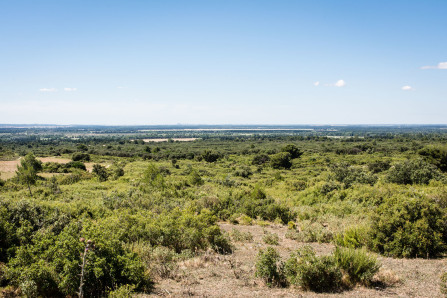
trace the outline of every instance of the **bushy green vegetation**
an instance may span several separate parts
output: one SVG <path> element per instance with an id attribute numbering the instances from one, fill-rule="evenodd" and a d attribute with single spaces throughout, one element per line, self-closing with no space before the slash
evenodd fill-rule
<path id="1" fill-rule="evenodd" d="M 228 235 L 219 228 L 218 221 L 225 221 L 242 225 L 262 225 L 267 221 L 290 226 L 285 237 L 300 242 L 334 242 L 339 248 L 330 256 L 318 256 L 308 248 L 293 253 L 284 266 L 273 248 L 261 250 L 256 264 L 257 276 L 273 286 L 284 286 L 288 283 L 313 291 L 335 291 L 358 284 L 368 285 L 379 265 L 364 249 L 393 257 L 438 257 L 445 254 L 447 241 L 446 218 L 447 205 L 445 163 L 445 143 L 447 135 L 429 130 L 402 131 L 358 128 L 297 133 L 283 132 L 279 133 L 261 132 L 248 135 L 232 131 L 211 133 L 195 132 L 165 132 L 163 138 L 171 138 L 169 142 L 153 143 L 142 140 L 159 137 L 156 132 L 125 134 L 128 128 L 109 128 L 95 136 L 66 137 L 65 133 L 19 134 L 0 135 L 2 161 L 21 158 L 17 176 L 0 180 L 0 287 L 8 285 L 19 288 L 27 296 L 74 296 L 79 289 L 81 260 L 84 244 L 79 238 L 94 240 L 95 248 L 86 255 L 85 292 L 89 296 L 122 295 L 137 292 L 149 292 L 154 281 L 174 276 L 178 260 L 197 256 L 209 249 L 224 254 L 232 253 L 232 242 L 252 242 L 253 235 L 235 229 Z M 40 163 L 34 156 L 59 156 L 69 163 Z M 261 243 L 282 245 L 276 234 L 266 234 Z M 201 139 L 184 143 L 173 141 L 174 137 L 190 137 Z M 92 173 L 87 171 L 93 163 Z"/>

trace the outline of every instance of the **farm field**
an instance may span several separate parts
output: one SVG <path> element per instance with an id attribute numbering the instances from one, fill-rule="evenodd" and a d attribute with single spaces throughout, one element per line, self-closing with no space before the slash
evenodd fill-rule
<path id="1" fill-rule="evenodd" d="M 1 159 L 0 164 L 0 290 L 3 296 L 56 297 L 76 296 L 81 287 L 87 297 L 150 297 L 154 296 L 269 297 L 324 297 L 328 296 L 367 297 L 390 296 L 442 297 L 446 288 L 447 216 L 447 133 L 439 127 L 347 127 L 333 129 L 319 127 L 291 132 L 281 127 L 249 135 L 235 128 L 193 133 L 172 129 L 156 133 L 143 127 L 126 128 L 126 135 L 117 128 L 93 128 L 84 134 L 75 128 L 0 128 Z M 150 138 L 156 138 L 160 139 L 195 138 L 187 142 L 145 142 Z M 76 139 L 66 136 L 80 134 Z"/>

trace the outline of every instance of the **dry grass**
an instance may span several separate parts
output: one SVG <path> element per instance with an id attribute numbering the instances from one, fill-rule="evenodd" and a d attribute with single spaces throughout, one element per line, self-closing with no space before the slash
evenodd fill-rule
<path id="1" fill-rule="evenodd" d="M 234 242 L 236 249 L 232 255 L 219 255 L 211 252 L 207 252 L 201 256 L 179 263 L 179 270 L 175 279 L 164 279 L 158 282 L 154 291 L 151 295 L 139 295 L 139 297 L 157 296 L 176 297 L 192 296 L 207 297 L 346 297 L 388 297 L 392 296 L 409 297 L 441 297 L 439 290 L 439 277 L 446 267 L 446 261 L 442 259 L 429 260 L 421 259 L 395 259 L 379 257 L 383 266 L 375 278 L 376 286 L 371 288 L 359 287 L 339 293 L 319 294 L 311 292 L 305 292 L 297 288 L 269 288 L 258 279 L 254 278 L 254 269 L 255 260 L 258 250 L 268 246 L 263 241 L 264 230 L 278 234 L 280 238 L 280 245 L 275 247 L 283 258 L 287 258 L 291 251 L 308 244 L 285 238 L 287 227 L 276 225 L 261 227 L 256 225 L 250 226 L 245 226 L 222 223 L 221 228 L 227 232 L 231 232 L 234 227 L 242 232 L 250 232 L 253 236 L 253 242 Z M 330 244 L 309 243 L 319 255 L 332 253 L 334 246 Z"/>
<path id="2" fill-rule="evenodd" d="M 4 180 L 9 179 L 15 176 L 15 174 L 17 167 L 20 163 L 20 158 L 12 161 L 0 161 L 0 178 Z M 51 162 L 64 164 L 69 162 L 72 160 L 67 158 L 55 157 L 36 157 L 43 163 L 47 162 Z M 85 163 L 86 168 L 88 172 L 92 172 L 93 166 L 96 163 L 90 162 Z M 49 173 L 43 173 L 39 176 L 46 177 L 50 177 L 55 174 Z M 102 163 L 100 164 L 108 168 L 111 165 L 107 163 Z"/>

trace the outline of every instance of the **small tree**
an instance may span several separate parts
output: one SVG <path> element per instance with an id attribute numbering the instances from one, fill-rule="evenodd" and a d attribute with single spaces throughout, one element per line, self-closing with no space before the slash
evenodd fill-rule
<path id="1" fill-rule="evenodd" d="M 291 159 L 291 154 L 288 152 L 281 152 L 272 156 L 270 162 L 272 167 L 276 169 L 282 169 L 280 168 L 288 169 L 292 166 Z"/>
<path id="2" fill-rule="evenodd" d="M 291 158 L 293 159 L 298 158 L 304 153 L 295 145 L 293 144 L 289 144 L 282 148 L 281 149 L 282 152 L 287 152 L 291 154 Z"/>
<path id="3" fill-rule="evenodd" d="M 27 185 L 31 197 L 32 196 L 31 185 L 35 184 L 37 180 L 37 172 L 42 170 L 42 163 L 38 160 L 35 157 L 32 153 L 28 153 L 21 161 L 21 165 L 18 167 L 16 172 L 18 179 L 22 184 Z"/>
<path id="4" fill-rule="evenodd" d="M 107 181 L 109 174 L 106 168 L 105 167 L 98 164 L 95 164 L 94 163 L 92 172 L 97 176 L 100 182 L 102 182 Z"/>

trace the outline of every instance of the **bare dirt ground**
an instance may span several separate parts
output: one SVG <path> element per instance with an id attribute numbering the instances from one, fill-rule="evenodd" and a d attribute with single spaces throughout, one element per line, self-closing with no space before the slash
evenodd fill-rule
<path id="1" fill-rule="evenodd" d="M 140 295 L 139 297 L 159 296 L 174 297 L 192 296 L 205 297 L 442 297 L 439 288 L 439 277 L 447 268 L 445 259 L 428 260 L 424 259 L 395 259 L 379 257 L 382 267 L 378 274 L 381 280 L 387 282 L 388 286 L 367 288 L 359 287 L 338 293 L 329 293 L 319 294 L 311 292 L 305 292 L 298 288 L 269 288 L 260 280 L 254 277 L 255 269 L 255 261 L 258 250 L 268 246 L 262 241 L 263 229 L 278 234 L 280 239 L 279 245 L 274 247 L 279 251 L 284 260 L 289 256 L 290 252 L 307 244 L 284 238 L 288 227 L 278 226 L 272 226 L 264 228 L 257 226 L 245 226 L 222 223 L 221 228 L 229 233 L 234 228 L 240 231 L 249 232 L 253 235 L 253 242 L 234 242 L 236 249 L 232 255 L 220 255 L 208 252 L 201 256 L 180 263 L 178 270 L 173 278 L 158 280 L 154 292 L 150 295 Z M 331 244 L 309 243 L 319 254 L 330 254 L 335 247 Z"/>
<path id="2" fill-rule="evenodd" d="M 0 161 L 0 178 L 5 180 L 14 177 L 17 167 L 20 163 L 20 159 L 10 161 Z M 47 162 L 52 162 L 65 164 L 71 161 L 71 159 L 64 158 L 58 157 L 36 157 L 44 163 Z M 87 162 L 89 163 L 85 163 L 86 168 L 88 172 L 92 172 L 93 166 L 95 163 L 91 162 Z M 53 173 L 40 173 L 39 175 L 43 177 L 50 177 L 54 175 Z M 104 166 L 109 167 L 110 165 L 106 163 L 100 163 Z"/>

